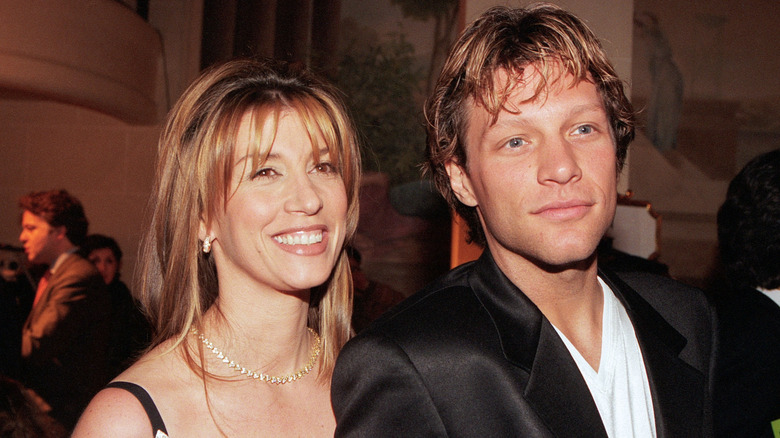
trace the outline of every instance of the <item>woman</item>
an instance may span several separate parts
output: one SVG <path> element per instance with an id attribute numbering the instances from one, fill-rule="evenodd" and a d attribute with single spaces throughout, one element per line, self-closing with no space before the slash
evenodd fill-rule
<path id="1" fill-rule="evenodd" d="M 79 248 L 79 253 L 85 258 L 93 263 L 103 278 L 110 298 L 111 309 L 110 316 L 109 350 L 108 354 L 109 362 L 109 374 L 112 378 L 128 367 L 141 351 L 150 343 L 150 331 L 147 321 L 128 288 L 120 278 L 123 252 L 114 238 L 100 234 L 92 234 L 87 236 L 85 240 Z"/>
<path id="2" fill-rule="evenodd" d="M 150 228 L 142 247 L 139 276 L 142 303 L 155 325 L 156 338 L 150 351 L 95 397 L 77 425 L 74 436 L 221 436 L 331 436 L 336 426 L 329 399 L 329 382 L 336 354 L 350 335 L 351 280 L 343 243 L 350 240 L 357 226 L 357 198 L 360 164 L 354 130 L 333 90 L 303 70 L 272 61 L 238 60 L 210 69 L 190 86 L 169 116 L 161 138 Z"/>

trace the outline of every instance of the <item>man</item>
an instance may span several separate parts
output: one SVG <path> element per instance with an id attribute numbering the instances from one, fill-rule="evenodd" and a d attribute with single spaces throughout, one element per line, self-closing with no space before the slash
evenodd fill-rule
<path id="1" fill-rule="evenodd" d="M 718 282 L 721 289 L 714 294 L 718 315 L 718 359 L 715 370 L 714 405 L 716 436 L 726 438 L 770 438 L 780 435 L 780 148 L 759 156 L 750 161 L 730 183 L 725 201 L 718 212 L 718 232 L 720 257 L 724 270 L 725 278 Z"/>
<path id="2" fill-rule="evenodd" d="M 20 239 L 30 263 L 48 265 L 47 269 L 38 286 L 31 311 L 23 327 L 22 336 L 22 379 L 24 384 L 38 393 L 51 407 L 50 415 L 70 429 L 74 426 L 82 410 L 93 396 L 107 381 L 107 345 L 109 302 L 101 275 L 91 263 L 75 253 L 86 236 L 88 225 L 81 202 L 63 190 L 30 193 L 20 199 L 20 206 L 23 210 Z"/>
<path id="3" fill-rule="evenodd" d="M 429 123 L 428 168 L 444 197 L 468 223 L 471 239 L 487 246 L 481 259 L 457 268 L 395 308 L 347 344 L 339 356 L 333 378 L 332 394 L 338 436 L 586 437 L 696 437 L 712 435 L 709 392 L 712 343 L 712 311 L 701 293 L 666 278 L 641 273 L 618 277 L 597 267 L 596 247 L 612 221 L 616 205 L 616 180 L 634 130 L 633 112 L 621 85 L 595 36 L 578 18 L 552 5 L 538 5 L 527 9 L 491 8 L 467 28 L 452 49 L 425 112 Z"/>

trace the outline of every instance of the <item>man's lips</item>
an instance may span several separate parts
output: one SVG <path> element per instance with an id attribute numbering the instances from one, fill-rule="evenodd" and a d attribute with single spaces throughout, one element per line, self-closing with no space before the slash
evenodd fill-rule
<path id="1" fill-rule="evenodd" d="M 546 204 L 543 206 L 532 212 L 532 214 L 541 216 L 546 218 L 560 220 L 576 219 L 584 216 L 587 212 L 595 203 L 582 200 L 568 200 L 566 201 L 557 201 Z"/>

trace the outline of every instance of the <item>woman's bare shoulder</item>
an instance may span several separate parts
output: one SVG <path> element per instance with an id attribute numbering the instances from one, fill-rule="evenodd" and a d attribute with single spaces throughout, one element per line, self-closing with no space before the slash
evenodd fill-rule
<path id="1" fill-rule="evenodd" d="M 111 436 L 116 437 L 152 437 L 152 427 L 147 414 L 140 401 L 132 393 L 125 389 L 114 387 L 106 387 L 93 398 L 82 415 L 74 431 L 73 437 Z M 160 371 L 177 367 L 177 354 L 173 353 L 161 354 L 162 349 L 154 349 L 142 357 L 129 368 L 115 378 L 113 382 L 127 382 L 138 386 L 148 393 L 156 406 L 170 392 L 170 383 L 162 376 L 171 375 Z"/>
<path id="2" fill-rule="evenodd" d="M 118 388 L 109 387 L 102 390 L 93 398 L 80 418 L 72 436 L 76 438 L 85 437 L 142 437 L 146 438 L 153 436 L 151 424 L 143 407 L 135 396 L 126 390 Z"/>

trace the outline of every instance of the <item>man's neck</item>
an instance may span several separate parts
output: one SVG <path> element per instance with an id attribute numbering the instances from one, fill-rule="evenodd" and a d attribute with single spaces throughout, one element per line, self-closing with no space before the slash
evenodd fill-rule
<path id="1" fill-rule="evenodd" d="M 73 253 L 78 249 L 76 246 L 71 245 L 66 248 L 61 252 L 59 254 L 49 265 L 49 269 L 53 274 L 57 269 L 64 259 L 69 255 Z"/>
<path id="2" fill-rule="evenodd" d="M 504 266 L 497 260 L 500 269 L 540 310 L 545 317 L 567 337 L 594 369 L 598 370 L 601 351 L 603 305 L 604 301 L 603 292 L 598 280 L 597 261 L 595 254 L 588 259 L 566 268 L 546 268 L 526 260 L 514 263 L 510 266 Z"/>

